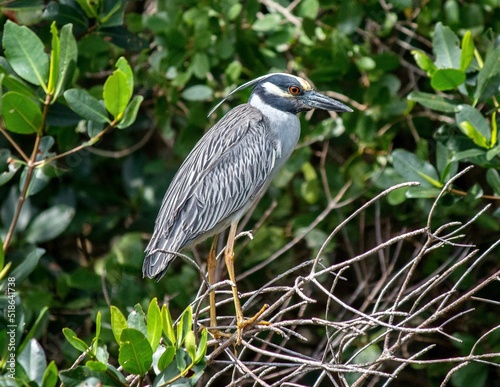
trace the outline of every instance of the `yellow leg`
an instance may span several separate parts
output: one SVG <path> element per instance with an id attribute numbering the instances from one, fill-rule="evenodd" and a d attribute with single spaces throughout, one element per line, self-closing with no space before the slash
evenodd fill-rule
<path id="1" fill-rule="evenodd" d="M 209 253 L 207 265 L 208 267 L 208 279 L 211 286 L 215 284 L 215 273 L 217 264 L 216 257 L 216 250 L 218 239 L 218 235 L 215 235 L 213 239 L 212 245 Z M 216 313 L 216 305 L 215 292 L 216 291 L 212 290 L 209 295 L 210 307 L 210 326 L 213 328 L 217 326 Z"/>
<path id="2" fill-rule="evenodd" d="M 241 307 L 236 282 L 234 267 L 234 244 L 237 228 L 237 223 L 233 222 L 229 229 L 229 234 L 224 256 L 229 278 L 232 283 L 232 290 L 236 314 L 237 332 L 237 344 L 240 345 L 242 337 L 242 332 L 245 327 L 255 322 L 266 309 L 269 306 L 264 305 L 258 313 L 253 317 L 251 319 L 245 320 Z"/>

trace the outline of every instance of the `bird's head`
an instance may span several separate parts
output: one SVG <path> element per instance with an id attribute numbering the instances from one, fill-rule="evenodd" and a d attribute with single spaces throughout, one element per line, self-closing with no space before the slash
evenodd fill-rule
<path id="1" fill-rule="evenodd" d="M 254 102 L 258 99 L 260 104 L 264 104 L 282 111 L 294 114 L 305 111 L 316 109 L 339 112 L 352 112 L 352 109 L 340 102 L 316 91 L 312 87 L 307 81 L 302 78 L 292 75 L 284 73 L 272 73 L 255 79 L 240 86 L 234 90 L 216 106 L 212 110 L 209 115 L 223 102 L 234 93 L 242 89 L 251 86 L 255 86 L 250 98 L 250 103 Z"/>
<path id="2" fill-rule="evenodd" d="M 259 98 L 263 103 L 279 110 L 295 114 L 305 111 L 316 109 L 339 112 L 352 112 L 352 109 L 340 102 L 316 91 L 312 87 L 307 81 L 299 77 L 287 74 L 278 73 L 270 75 L 258 82 L 254 89 L 250 98 L 250 104 L 253 98 Z"/>

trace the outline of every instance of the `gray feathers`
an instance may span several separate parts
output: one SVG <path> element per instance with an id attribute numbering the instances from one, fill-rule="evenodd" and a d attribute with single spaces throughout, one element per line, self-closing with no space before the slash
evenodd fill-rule
<path id="1" fill-rule="evenodd" d="M 254 200 L 265 187 L 279 153 L 276 147 L 277 139 L 273 138 L 273 132 L 267 129 L 268 124 L 260 111 L 247 103 L 233 109 L 205 134 L 188 156 L 175 176 L 166 193 L 156 221 L 153 235 L 146 249 L 146 257 L 143 267 L 143 275 L 160 279 L 164 274 L 175 255 L 156 250 L 176 252 L 219 232 L 229 225 L 234 216 L 240 216 L 250 207 Z"/>

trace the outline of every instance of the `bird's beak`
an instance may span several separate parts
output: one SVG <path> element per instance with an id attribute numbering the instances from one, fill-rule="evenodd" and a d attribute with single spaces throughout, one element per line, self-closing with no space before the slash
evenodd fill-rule
<path id="1" fill-rule="evenodd" d="M 320 109 L 329 111 L 342 112 L 353 112 L 353 110 L 347 106 L 340 102 L 327 96 L 312 90 L 305 92 L 302 98 L 302 102 L 310 109 Z"/>

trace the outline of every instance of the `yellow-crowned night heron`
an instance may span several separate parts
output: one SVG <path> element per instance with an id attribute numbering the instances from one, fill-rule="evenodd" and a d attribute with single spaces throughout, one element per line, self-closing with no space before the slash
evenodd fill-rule
<path id="1" fill-rule="evenodd" d="M 257 78 L 238 87 L 216 106 L 209 115 L 227 98 L 236 91 L 255 85 L 248 102 L 232 109 L 200 139 L 179 169 L 165 195 L 156 221 L 153 235 L 147 247 L 143 268 L 143 275 L 159 280 L 165 273 L 169 265 L 180 251 L 222 231 L 229 227 L 228 239 L 224 255 L 229 277 L 231 281 L 236 314 L 237 339 L 240 343 L 243 328 L 256 319 L 245 320 L 242 313 L 235 280 L 233 247 L 238 221 L 267 187 L 291 154 L 299 139 L 300 123 L 297 114 L 314 108 L 338 112 L 352 112 L 350 108 L 339 102 L 315 91 L 307 81 L 299 77 L 282 73 L 274 73 Z M 208 258 L 209 283 L 214 284 L 216 262 L 215 253 L 216 236 Z M 210 324 L 216 326 L 215 307 L 215 293 L 210 294 Z"/>

